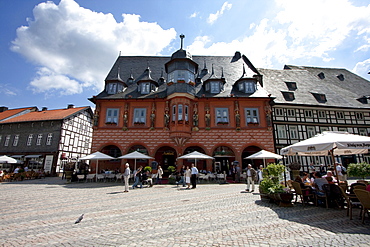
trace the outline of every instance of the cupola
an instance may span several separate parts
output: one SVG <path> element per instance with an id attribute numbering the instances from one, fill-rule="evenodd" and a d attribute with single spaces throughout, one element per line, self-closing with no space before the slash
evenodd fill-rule
<path id="1" fill-rule="evenodd" d="M 113 95 L 111 94 L 116 94 L 122 92 L 127 88 L 127 84 L 121 79 L 120 74 L 120 69 L 118 66 L 117 76 L 114 78 L 106 79 L 105 82 L 105 89 L 108 94 Z"/>
<path id="2" fill-rule="evenodd" d="M 179 50 L 172 54 L 170 61 L 165 64 L 165 70 L 167 74 L 167 84 L 170 85 L 174 83 L 187 83 L 193 86 L 195 85 L 195 76 L 198 71 L 198 64 L 193 61 L 190 53 L 183 49 L 183 39 L 186 37 L 182 34 L 180 36 L 181 42 L 181 46 Z"/>

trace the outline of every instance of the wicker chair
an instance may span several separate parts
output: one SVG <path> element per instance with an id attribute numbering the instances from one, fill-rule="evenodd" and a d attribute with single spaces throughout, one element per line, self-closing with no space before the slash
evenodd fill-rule
<path id="1" fill-rule="evenodd" d="M 347 210 L 347 216 L 351 217 L 350 218 L 351 221 L 352 219 L 352 210 L 354 206 L 359 206 L 361 205 L 360 202 L 354 201 L 352 201 L 353 198 L 357 198 L 350 195 L 345 192 L 342 187 L 340 187 L 342 194 L 342 195 L 346 202 Z"/>
<path id="2" fill-rule="evenodd" d="M 300 184 L 298 182 L 292 181 L 291 183 L 294 189 L 296 195 L 296 199 L 295 201 L 297 202 L 298 195 L 299 196 L 303 205 L 304 207 L 306 203 L 308 203 L 310 197 L 314 197 L 314 194 L 310 193 L 308 189 L 302 189 Z"/>
<path id="3" fill-rule="evenodd" d="M 367 211 L 368 215 L 369 216 L 370 216 L 369 212 L 370 208 L 370 192 L 366 190 L 358 189 L 354 189 L 354 193 L 355 193 L 357 197 L 360 201 L 362 207 L 361 211 L 362 210 L 361 214 L 362 216 L 362 223 L 364 223 L 365 214 Z"/>

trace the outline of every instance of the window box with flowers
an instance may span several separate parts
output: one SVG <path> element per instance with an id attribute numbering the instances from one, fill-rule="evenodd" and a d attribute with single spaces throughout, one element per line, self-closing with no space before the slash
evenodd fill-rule
<path id="1" fill-rule="evenodd" d="M 189 81 L 189 85 L 194 86 L 195 86 L 195 82 L 191 81 Z"/>
<path id="2" fill-rule="evenodd" d="M 107 122 L 104 124 L 109 125 L 117 125 L 117 123 L 115 122 Z"/>
<path id="3" fill-rule="evenodd" d="M 174 84 L 175 83 L 171 81 L 166 84 L 169 86 L 170 86 Z"/>
<path id="4" fill-rule="evenodd" d="M 228 125 L 230 123 L 228 122 L 217 122 L 217 125 Z"/>
<path id="5" fill-rule="evenodd" d="M 185 80 L 177 80 L 178 83 L 185 83 Z"/>

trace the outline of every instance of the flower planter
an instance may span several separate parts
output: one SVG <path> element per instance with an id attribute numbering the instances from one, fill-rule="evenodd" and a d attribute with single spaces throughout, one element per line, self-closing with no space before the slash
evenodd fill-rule
<path id="1" fill-rule="evenodd" d="M 280 200 L 279 201 L 279 206 L 282 207 L 291 207 L 293 206 L 292 202 L 293 196 L 293 194 L 289 193 L 281 193 L 277 194 Z"/>

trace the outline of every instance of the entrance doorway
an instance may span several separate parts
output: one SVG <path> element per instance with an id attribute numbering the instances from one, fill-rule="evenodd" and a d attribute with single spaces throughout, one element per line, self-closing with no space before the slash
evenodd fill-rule
<path id="1" fill-rule="evenodd" d="M 174 148 L 167 146 L 166 146 L 159 148 L 155 155 L 155 159 L 162 168 L 165 176 L 167 176 L 171 174 L 171 173 L 168 168 L 171 166 L 175 167 L 176 171 L 177 170 L 176 161 L 177 156 L 176 151 Z"/>

